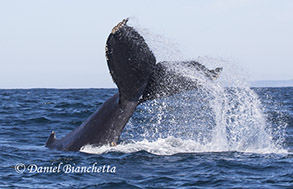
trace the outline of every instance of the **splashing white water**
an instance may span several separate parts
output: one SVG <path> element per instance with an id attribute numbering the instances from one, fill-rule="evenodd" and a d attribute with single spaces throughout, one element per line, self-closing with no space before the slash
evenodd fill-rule
<path id="1" fill-rule="evenodd" d="M 127 125 L 121 137 L 123 142 L 115 147 L 105 146 L 100 147 L 86 146 L 81 150 L 82 152 L 99 154 L 114 151 L 129 153 L 144 150 L 151 153 L 159 155 L 170 155 L 178 153 L 212 152 L 229 151 L 249 152 L 258 153 L 287 153 L 287 151 L 281 147 L 284 138 L 275 134 L 279 132 L 272 133 L 272 126 L 267 122 L 262 110 L 262 106 L 258 97 L 250 88 L 248 83 L 240 70 L 227 61 L 206 57 L 198 58 L 197 61 L 210 68 L 214 68 L 219 66 L 224 68 L 223 72 L 217 81 L 211 81 L 196 71 L 184 66 L 176 64 L 170 64 L 170 69 L 176 70 L 176 72 L 197 82 L 202 86 L 199 89 L 179 94 L 166 98 L 158 99 L 147 102 L 139 106 Z M 171 60 L 178 51 L 173 49 L 173 45 L 169 45 L 168 40 L 162 40 L 162 36 L 153 35 L 140 29 L 151 49 L 154 51 L 157 58 Z M 181 54 L 175 57 L 182 57 Z M 158 45 L 158 41 L 163 44 Z"/>
<path id="2" fill-rule="evenodd" d="M 191 71 L 181 67 L 178 71 L 184 73 L 185 77 L 189 77 L 195 80 L 199 80 L 202 85 L 200 89 L 179 94 L 166 98 L 158 99 L 145 103 L 137 107 L 137 110 L 126 127 L 121 137 L 124 142 L 114 147 L 106 146 L 100 147 L 86 146 L 81 150 L 82 152 L 99 154 L 115 151 L 129 153 L 144 150 L 150 153 L 158 155 L 170 155 L 178 153 L 212 152 L 231 151 L 258 153 L 288 153 L 280 146 L 283 141 L 282 136 L 273 136 L 272 129 L 269 123 L 267 123 L 263 113 L 261 103 L 254 91 L 251 90 L 248 85 L 238 74 L 228 73 L 223 72 L 223 77 L 228 76 L 227 79 L 234 80 L 227 83 L 233 83 L 233 87 L 226 87 L 227 82 L 215 81 L 210 81 Z"/>
<path id="3" fill-rule="evenodd" d="M 182 61 L 184 57 L 183 53 L 181 52 L 179 48 L 176 47 L 180 46 L 171 39 L 167 38 L 163 35 L 155 34 L 150 30 L 141 26 L 138 19 L 134 17 L 132 17 L 127 24 L 132 27 L 134 27 L 136 31 L 140 33 L 144 38 L 144 39 L 155 56 L 157 62 L 166 61 Z"/>
<path id="4" fill-rule="evenodd" d="M 214 152 L 224 152 L 228 150 L 220 150 L 222 149 L 215 150 L 211 144 L 205 145 L 199 143 L 193 140 L 184 140 L 180 138 L 177 138 L 170 136 L 166 138 L 159 138 L 155 141 L 152 142 L 145 139 L 141 141 L 139 141 L 128 143 L 123 143 L 113 147 L 109 146 L 95 147 L 91 145 L 87 145 L 83 147 L 80 151 L 85 153 L 96 154 L 101 154 L 105 153 L 114 152 L 131 153 L 141 151 L 146 151 L 152 154 L 159 155 L 172 155 L 180 153 L 191 153 Z M 244 151 L 239 152 L 252 153 L 265 153 L 263 154 L 270 153 L 289 153 L 285 150 L 281 149 L 273 150 L 269 148 L 264 148 L 260 149 L 248 149 Z"/>

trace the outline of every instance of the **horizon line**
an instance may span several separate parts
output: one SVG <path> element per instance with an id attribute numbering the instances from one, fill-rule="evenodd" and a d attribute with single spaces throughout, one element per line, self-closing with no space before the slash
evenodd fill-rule
<path id="1" fill-rule="evenodd" d="M 118 89 L 117 85 L 116 87 L 4 87 L 0 87 L 0 89 Z M 293 81 L 293 79 L 290 79 L 286 80 L 258 80 L 248 81 L 249 84 L 250 82 L 250 87 L 263 87 L 261 86 L 252 86 L 256 83 L 254 82 L 284 82 Z M 282 87 L 293 87 L 292 85 L 288 86 L 279 86 Z M 262 86 L 265 87 L 279 87 L 277 86 Z"/>

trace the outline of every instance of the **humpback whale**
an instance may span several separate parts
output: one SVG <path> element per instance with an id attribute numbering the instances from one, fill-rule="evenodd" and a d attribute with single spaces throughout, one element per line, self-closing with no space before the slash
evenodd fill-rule
<path id="1" fill-rule="evenodd" d="M 105 49 L 106 53 L 106 58 L 110 73 L 114 82 L 118 88 L 118 93 L 114 95 L 107 100 L 83 123 L 61 139 L 56 139 L 54 130 L 49 137 L 45 146 L 49 148 L 68 151 L 79 151 L 81 147 L 89 144 L 97 146 L 108 145 L 116 145 L 125 126 L 135 110 L 137 105 L 146 101 L 161 97 L 168 96 L 188 90 L 196 89 L 199 84 L 182 76 L 174 71 L 167 69 L 169 62 L 156 62 L 156 58 L 142 36 L 132 27 L 127 25 L 128 19 L 125 19 L 113 28 L 107 40 Z M 208 70 L 205 66 L 193 61 L 187 62 L 178 62 L 198 71 L 203 72 L 209 79 L 216 79 L 221 71 L 221 67 L 214 70 Z"/>

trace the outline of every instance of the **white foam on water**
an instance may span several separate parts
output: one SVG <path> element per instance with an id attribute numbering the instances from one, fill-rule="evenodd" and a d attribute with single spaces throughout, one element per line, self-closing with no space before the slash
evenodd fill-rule
<path id="1" fill-rule="evenodd" d="M 166 138 L 159 138 L 155 141 L 152 142 L 145 139 L 141 141 L 137 141 L 129 143 L 122 143 L 116 146 L 112 147 L 107 145 L 99 147 L 96 147 L 91 145 L 87 145 L 83 147 L 80 151 L 85 153 L 94 154 L 101 154 L 105 153 L 114 152 L 131 153 L 141 151 L 146 151 L 152 154 L 159 155 L 172 155 L 182 153 L 192 153 L 215 152 L 228 152 L 228 150 L 219 148 L 217 150 L 211 143 L 206 145 L 201 144 L 193 140 L 187 139 L 189 140 L 184 140 L 180 138 L 177 138 L 170 136 Z M 247 149 L 238 152 L 253 153 L 267 154 L 271 153 L 286 154 L 289 152 L 283 149 L 279 149 L 264 148 L 260 149 Z"/>
<path id="2" fill-rule="evenodd" d="M 134 116 L 130 120 L 125 129 L 121 137 L 123 142 L 116 146 L 112 147 L 108 146 L 96 147 L 89 145 L 82 148 L 82 152 L 98 154 L 116 151 L 117 152 L 130 153 L 144 150 L 150 153 L 158 155 L 170 155 L 180 153 L 215 152 L 232 151 L 255 153 L 289 153 L 282 147 L 284 139 L 285 124 L 275 128 L 267 121 L 262 109 L 264 109 L 256 93 L 250 88 L 243 71 L 233 64 L 228 61 L 219 58 L 201 57 L 196 60 L 210 69 L 218 67 L 223 67 L 223 71 L 217 81 L 211 81 L 197 71 L 191 69 L 182 65 L 174 64 L 170 64 L 170 69 L 174 70 L 178 73 L 193 80 L 201 85 L 199 89 L 182 93 L 169 97 L 150 101 L 138 106 Z M 178 57 L 182 58 L 181 54 L 176 56 L 177 49 L 171 50 L 175 47 L 166 40 L 162 40 L 162 36 L 157 36 L 139 29 L 139 31 L 144 37 L 156 56 L 163 60 L 168 60 Z"/>

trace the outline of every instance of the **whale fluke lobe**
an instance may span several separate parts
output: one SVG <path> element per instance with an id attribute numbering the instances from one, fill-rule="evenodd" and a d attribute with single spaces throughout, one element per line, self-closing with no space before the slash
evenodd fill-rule
<path id="1" fill-rule="evenodd" d="M 156 59 L 154 55 L 143 38 L 134 28 L 127 25 L 128 19 L 125 19 L 113 28 L 107 40 L 105 50 L 108 67 L 113 80 L 117 86 L 119 92 L 108 99 L 82 124 L 64 137 L 59 140 L 57 140 L 53 131 L 46 142 L 46 147 L 56 149 L 68 151 L 79 151 L 81 147 L 89 144 L 98 146 L 107 145 L 113 146 L 117 144 L 120 136 L 126 124 L 132 115 L 139 103 L 161 97 L 173 95 L 183 91 L 196 89 L 199 85 L 197 82 L 178 73 L 176 70 L 168 69 L 169 62 L 162 62 L 156 63 Z M 218 77 L 222 69 L 218 68 L 214 70 L 209 70 L 204 66 L 199 63 L 193 61 L 177 62 L 176 64 L 183 65 L 191 69 L 202 73 L 208 78 L 212 80 Z"/>
<path id="2" fill-rule="evenodd" d="M 186 91 L 197 89 L 201 84 L 196 80 L 185 76 L 173 68 L 181 69 L 185 68 L 186 69 L 199 73 L 204 76 L 208 79 L 213 80 L 217 78 L 221 72 L 223 68 L 217 68 L 214 70 L 209 70 L 203 65 L 199 63 L 194 61 L 189 61 L 173 62 L 163 61 L 165 62 L 160 62 L 156 64 L 155 70 L 152 74 L 149 81 L 143 94 L 143 98 L 140 99 L 140 104 L 148 100 L 152 100 L 158 98 L 166 97 Z"/>
<path id="3" fill-rule="evenodd" d="M 138 32 L 131 27 L 126 24 L 128 20 L 124 20 L 116 26 L 115 26 L 108 38 L 106 45 L 106 55 L 107 61 L 111 76 L 118 87 L 120 96 L 121 98 L 132 101 L 137 101 L 142 94 L 155 67 L 156 60 L 155 57 L 149 48 L 144 39 Z"/>

